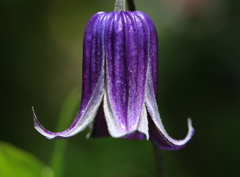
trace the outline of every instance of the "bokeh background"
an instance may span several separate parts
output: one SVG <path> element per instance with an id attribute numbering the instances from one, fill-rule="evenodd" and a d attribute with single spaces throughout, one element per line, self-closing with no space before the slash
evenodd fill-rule
<path id="1" fill-rule="evenodd" d="M 81 84 L 81 62 L 83 33 L 86 24 L 91 16 L 98 11 L 113 11 L 115 0 L 0 0 L 0 15 L 1 23 L 0 31 L 1 81 L 0 104 L 1 108 L 0 131 L 0 174 L 4 177 L 10 177 L 14 171 L 19 177 L 24 176 L 24 169 L 31 168 L 24 158 L 16 159 L 22 153 L 41 164 L 42 168 L 36 169 L 33 176 L 53 176 L 53 155 L 56 151 L 57 144 L 61 141 L 65 144 L 59 158 L 62 163 L 61 172 L 63 177 L 96 177 L 148 177 L 157 176 L 151 142 L 108 138 L 98 139 L 85 139 L 88 129 L 68 140 L 47 140 L 36 131 L 33 126 L 31 107 L 34 106 L 39 119 L 47 129 L 56 130 L 62 106 L 70 93 L 75 90 L 77 102 L 80 102 Z M 240 176 L 240 154 L 239 150 L 240 122 L 240 0 L 136 0 L 137 9 L 146 13 L 151 17 L 157 28 L 159 39 L 159 88 L 158 103 L 164 125 L 171 136 L 175 138 L 183 138 L 187 131 L 187 117 L 191 117 L 196 131 L 195 136 L 185 148 L 177 151 L 163 151 L 166 169 L 169 177 L 213 177 Z M 73 114 L 70 122 L 63 125 L 61 130 L 66 129 L 74 118 Z M 76 115 L 78 105 L 68 108 L 73 109 Z"/>

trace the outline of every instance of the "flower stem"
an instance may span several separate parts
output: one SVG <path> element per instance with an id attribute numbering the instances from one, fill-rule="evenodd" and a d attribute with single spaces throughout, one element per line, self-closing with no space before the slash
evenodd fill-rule
<path id="1" fill-rule="evenodd" d="M 164 168 L 164 164 L 162 150 L 157 147 L 157 146 L 153 144 L 153 148 L 154 152 L 155 160 L 157 172 L 157 177 L 166 177 L 165 169 Z"/>
<path id="2" fill-rule="evenodd" d="M 136 7 L 134 1 L 135 0 L 127 0 L 128 7 L 129 11 L 136 11 Z"/>
<path id="3" fill-rule="evenodd" d="M 76 110 L 76 106 L 78 106 L 79 102 L 79 97 L 80 97 L 79 93 L 77 89 L 75 89 L 69 94 L 63 105 L 60 113 L 59 122 L 57 126 L 57 131 L 60 131 L 66 127 L 66 125 L 70 124 L 72 120 L 72 117 L 76 116 L 75 115 Z M 54 171 L 54 176 L 58 177 L 62 177 L 64 172 L 64 156 L 67 146 L 67 139 L 63 140 L 55 140 L 55 145 L 53 153 L 51 159 L 51 166 Z"/>
<path id="4" fill-rule="evenodd" d="M 122 11 L 125 11 L 125 6 L 126 0 L 116 0 L 115 4 L 115 8 L 114 11 L 120 11 L 118 12 Z M 136 9 L 135 5 L 134 0 L 127 0 L 128 8 L 130 11 L 135 11 Z"/>
<path id="5" fill-rule="evenodd" d="M 116 0 L 115 5 L 115 7 L 114 11 L 120 11 L 118 12 L 122 11 L 125 11 L 125 0 Z"/>

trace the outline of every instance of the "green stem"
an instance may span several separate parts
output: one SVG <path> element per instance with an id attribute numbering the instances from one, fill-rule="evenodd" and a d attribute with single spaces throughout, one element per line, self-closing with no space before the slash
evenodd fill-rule
<path id="1" fill-rule="evenodd" d="M 155 159 L 157 171 L 157 177 L 166 177 L 166 175 L 164 165 L 162 150 L 157 147 L 157 146 L 153 144 L 153 147 Z"/>

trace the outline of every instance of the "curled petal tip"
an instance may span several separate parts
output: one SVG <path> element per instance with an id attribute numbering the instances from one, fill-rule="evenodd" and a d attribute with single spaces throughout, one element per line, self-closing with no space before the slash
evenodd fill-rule
<path id="1" fill-rule="evenodd" d="M 192 121 L 191 118 L 189 118 L 187 119 L 188 123 L 188 128 L 189 132 L 191 132 L 192 136 L 193 134 L 195 131 L 195 130 L 192 125 Z"/>
<path id="2" fill-rule="evenodd" d="M 52 132 L 48 130 L 45 129 L 38 120 L 33 107 L 32 106 L 32 110 L 34 121 L 34 128 L 41 134 L 46 138 L 49 139 L 66 139 L 70 137 L 71 136 L 67 136 L 67 132 L 66 130 L 62 132 Z"/>
<path id="3" fill-rule="evenodd" d="M 167 150 L 177 150 L 182 148 L 185 147 L 194 134 L 194 129 L 192 126 L 192 122 L 190 118 L 188 118 L 188 130 L 187 134 L 184 139 L 179 139 L 181 140 L 174 139 L 168 135 L 166 131 L 163 126 L 161 121 L 157 122 L 153 117 L 152 121 L 150 117 L 149 122 L 150 120 L 150 138 L 159 148 Z M 160 118 L 159 119 L 160 121 Z"/>
<path id="4" fill-rule="evenodd" d="M 192 121 L 191 118 L 189 118 L 187 119 L 188 125 L 188 133 L 186 139 L 188 136 L 188 141 L 191 139 L 195 132 L 195 130 L 192 125 Z"/>
<path id="5" fill-rule="evenodd" d="M 188 125 L 188 132 L 185 138 L 181 140 L 175 140 L 173 141 L 175 145 L 178 145 L 172 150 L 176 149 L 179 149 L 183 147 L 187 144 L 194 134 L 195 131 L 192 125 L 192 121 L 191 118 L 189 118 L 187 119 Z"/>
<path id="6" fill-rule="evenodd" d="M 193 136 L 195 131 L 192 125 L 192 121 L 189 117 L 187 120 L 188 124 L 188 132 L 185 138 L 181 140 L 175 140 L 171 138 L 173 147 L 173 151 L 175 149 L 179 149 L 185 146 L 186 146 L 186 145 L 192 137 Z"/>
<path id="7" fill-rule="evenodd" d="M 34 123 L 34 127 L 35 127 L 35 123 L 38 121 L 34 110 L 34 106 L 32 106 L 32 111 Z"/>
<path id="8" fill-rule="evenodd" d="M 34 108 L 32 105 L 32 111 L 34 122 L 34 127 L 37 131 L 48 139 L 53 139 L 55 137 L 53 132 L 51 132 L 47 130 L 42 126 L 38 120 L 34 110 Z"/>

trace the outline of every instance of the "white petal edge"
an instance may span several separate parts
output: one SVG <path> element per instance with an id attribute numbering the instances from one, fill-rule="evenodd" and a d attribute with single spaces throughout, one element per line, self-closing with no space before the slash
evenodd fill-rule
<path id="1" fill-rule="evenodd" d="M 104 103 L 103 105 L 104 109 L 104 112 L 106 120 L 109 133 L 112 137 L 117 138 L 123 137 L 136 131 L 138 131 L 146 135 L 146 139 L 149 139 L 148 126 L 147 113 L 145 105 L 143 105 L 143 106 L 140 118 L 139 117 L 139 122 L 136 130 L 134 130 L 128 131 L 121 128 L 119 124 L 115 121 L 114 114 L 112 110 L 108 96 L 105 94 L 103 99 Z"/>
<path id="2" fill-rule="evenodd" d="M 139 123 L 137 129 L 138 131 L 145 134 L 146 135 L 146 139 L 149 140 L 149 130 L 148 123 L 147 112 L 145 104 L 143 104 L 142 111 L 140 117 Z"/>

